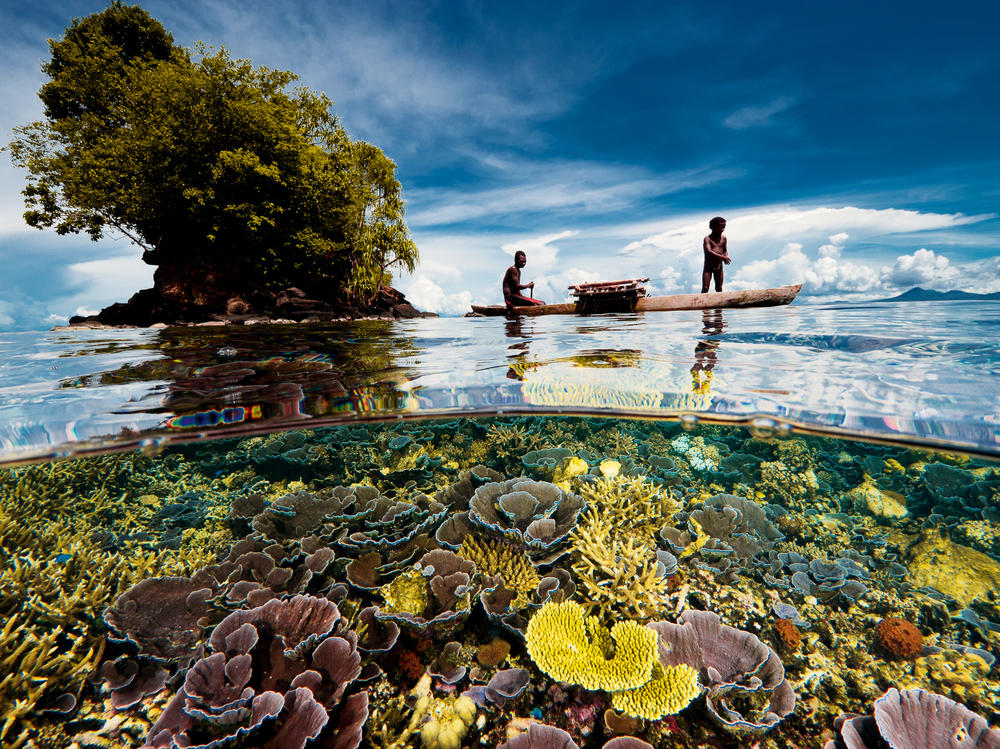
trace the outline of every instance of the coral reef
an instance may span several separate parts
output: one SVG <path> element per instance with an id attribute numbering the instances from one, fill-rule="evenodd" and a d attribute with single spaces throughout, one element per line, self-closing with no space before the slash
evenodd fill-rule
<path id="1" fill-rule="evenodd" d="M 452 516 L 437 530 L 436 539 L 453 550 L 458 548 L 474 527 L 494 538 L 502 538 L 523 548 L 536 566 L 551 563 L 565 552 L 559 546 L 573 528 L 586 503 L 579 495 L 565 492 L 551 483 L 519 478 L 501 482 L 491 482 L 476 489 L 468 504 L 469 511 Z"/>
<path id="2" fill-rule="evenodd" d="M 624 621 L 616 622 L 610 631 L 604 629 L 595 618 L 587 618 L 583 607 L 572 601 L 561 603 L 548 602 L 530 619 L 525 635 L 526 645 L 531 658 L 541 670 L 556 680 L 581 685 L 588 689 L 613 692 L 637 688 L 649 680 L 656 657 L 656 638 L 653 632 L 634 622 Z"/>
<path id="3" fill-rule="evenodd" d="M 357 424 L 295 431 L 0 471 L 0 610 L 3 620 L 0 742 L 5 746 L 136 749 L 139 745 L 371 746 L 376 749 L 511 745 L 643 749 L 655 746 L 781 749 L 813 745 L 843 728 L 832 747 L 935 746 L 926 732 L 939 714 L 988 743 L 995 737 L 956 706 L 1000 723 L 1000 682 L 994 668 L 1000 649 L 1000 470 L 980 458 L 810 437 L 772 438 L 727 427 L 590 418 L 505 416 L 501 418 Z M 242 369 L 236 365 L 213 372 L 214 399 Z M 875 701 L 876 717 L 835 721 L 838 715 L 864 713 Z"/>

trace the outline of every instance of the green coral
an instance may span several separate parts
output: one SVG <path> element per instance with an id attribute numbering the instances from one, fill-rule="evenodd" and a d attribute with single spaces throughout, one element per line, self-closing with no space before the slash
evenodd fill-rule
<path id="1" fill-rule="evenodd" d="M 393 581 L 380 588 L 380 592 L 386 602 L 385 610 L 395 613 L 401 613 L 419 616 L 423 614 L 429 603 L 426 582 L 420 570 L 411 568 L 398 575 Z"/>
<path id="2" fill-rule="evenodd" d="M 611 698 L 613 707 L 617 710 L 633 717 L 654 720 L 680 712 L 700 694 L 697 671 L 686 664 L 664 667 L 658 661 L 654 667 L 651 679 L 636 689 L 612 693 Z"/>
<path id="3" fill-rule="evenodd" d="M 554 603 L 549 601 L 529 621 L 525 635 L 528 652 L 540 669 L 554 679 L 580 685 L 587 689 L 613 692 L 637 688 L 649 680 L 654 664 L 657 660 L 657 637 L 654 631 L 632 621 L 617 621 L 608 634 L 595 618 L 586 619 L 583 607 L 575 602 Z M 613 644 L 614 653 L 609 655 L 608 648 Z"/>

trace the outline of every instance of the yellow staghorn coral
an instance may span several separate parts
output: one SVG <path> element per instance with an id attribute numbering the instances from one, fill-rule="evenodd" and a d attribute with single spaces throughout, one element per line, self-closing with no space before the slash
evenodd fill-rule
<path id="1" fill-rule="evenodd" d="M 571 536 L 576 560 L 572 566 L 582 592 L 588 612 L 602 615 L 623 614 L 641 620 L 656 618 L 669 603 L 671 583 L 658 566 L 653 530 L 680 508 L 678 503 L 641 478 L 616 477 L 584 485 L 581 491 L 591 506 L 581 517 Z"/>
<path id="2" fill-rule="evenodd" d="M 658 661 L 654 667 L 651 679 L 636 689 L 612 693 L 611 698 L 612 704 L 615 709 L 633 717 L 654 720 L 680 712 L 700 694 L 697 671 L 686 664 L 664 667 Z"/>
<path id="3" fill-rule="evenodd" d="M 608 525 L 617 533 L 635 537 L 653 543 L 655 532 L 683 506 L 679 501 L 642 476 L 631 477 L 615 474 L 583 484 L 578 492 L 586 500 L 594 519 Z M 612 472 L 608 465 L 608 473 Z"/>
<path id="4" fill-rule="evenodd" d="M 503 580 L 504 586 L 519 593 L 518 601 L 536 588 L 540 578 L 535 567 L 524 553 L 503 540 L 486 539 L 481 542 L 469 534 L 464 539 L 457 553 L 464 558 L 473 561 L 476 565 L 476 570 L 487 577 L 500 576 Z"/>
<path id="5" fill-rule="evenodd" d="M 608 633 L 602 631 L 595 621 L 586 621 L 583 607 L 572 601 L 557 603 L 549 601 L 529 621 L 525 635 L 528 652 L 540 669 L 554 679 L 580 685 L 587 689 L 613 692 L 637 688 L 649 680 L 654 664 L 658 660 L 656 632 L 632 621 L 617 621 Z M 614 653 L 610 658 L 606 650 L 613 643 Z"/>

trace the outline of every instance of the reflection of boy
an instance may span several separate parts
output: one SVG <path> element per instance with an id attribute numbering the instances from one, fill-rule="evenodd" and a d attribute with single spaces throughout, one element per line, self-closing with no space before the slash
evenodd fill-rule
<path id="1" fill-rule="evenodd" d="M 707 293 L 713 276 L 715 281 L 715 291 L 720 293 L 723 289 L 723 264 L 728 264 L 732 261 L 728 254 L 727 240 L 723 233 L 726 227 L 726 220 L 721 217 L 713 217 L 709 224 L 711 233 L 703 239 L 704 261 L 701 293 Z"/>
<path id="2" fill-rule="evenodd" d="M 514 264 L 508 268 L 503 279 L 502 288 L 505 304 L 512 306 L 530 306 L 543 304 L 540 301 L 520 294 L 521 290 L 530 288 L 533 294 L 534 283 L 520 284 L 521 276 L 520 271 L 526 264 L 526 252 L 519 250 L 514 254 Z"/>

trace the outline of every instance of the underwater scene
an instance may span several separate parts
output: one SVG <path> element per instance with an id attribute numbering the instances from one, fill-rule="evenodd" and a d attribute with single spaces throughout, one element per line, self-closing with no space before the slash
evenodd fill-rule
<path id="1" fill-rule="evenodd" d="M 610 747 L 994 747 L 1000 710 L 1000 465 L 982 454 L 811 435 L 793 431 L 668 419 L 543 414 L 386 421 L 270 432 L 0 469 L 0 659 L 0 745 L 7 747 L 233 747 L 306 748 Z"/>

